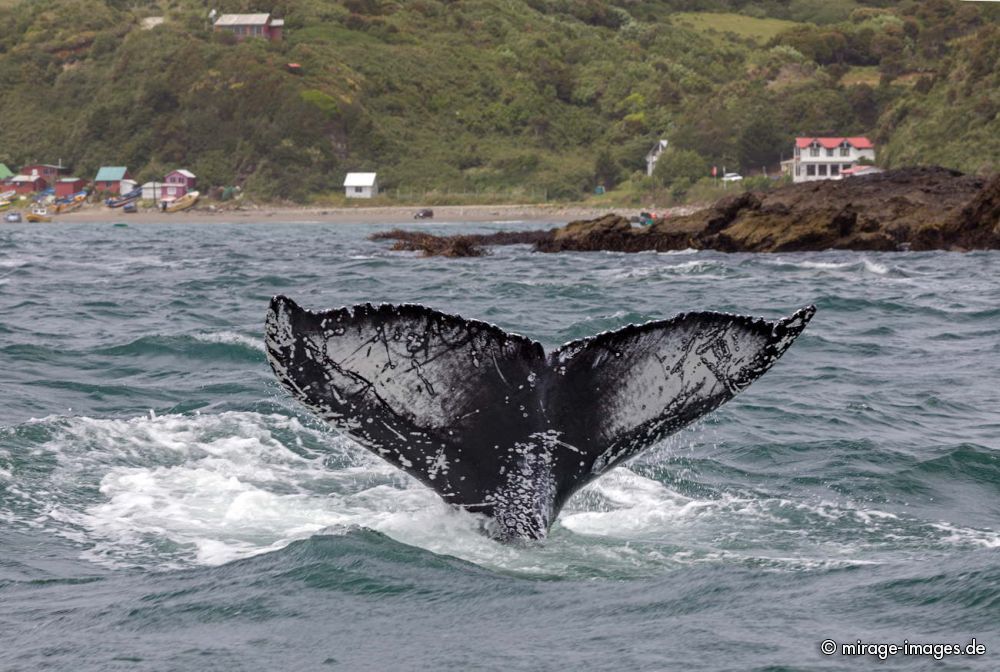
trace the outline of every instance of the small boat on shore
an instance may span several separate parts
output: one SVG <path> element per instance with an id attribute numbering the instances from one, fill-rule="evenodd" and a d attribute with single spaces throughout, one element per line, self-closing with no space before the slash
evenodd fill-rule
<path id="1" fill-rule="evenodd" d="M 4 215 L 3 219 L 5 223 L 22 223 L 22 217 L 20 212 L 9 212 Z"/>
<path id="2" fill-rule="evenodd" d="M 200 195 L 199 191 L 192 191 L 166 204 L 165 211 L 171 213 L 185 210 L 195 205 Z"/>
<path id="3" fill-rule="evenodd" d="M 57 200 L 53 207 L 55 214 L 63 214 L 77 209 L 83 205 L 87 196 L 86 190 L 72 195 L 66 198 Z"/>
<path id="4" fill-rule="evenodd" d="M 110 198 L 105 201 L 105 206 L 112 208 L 118 208 L 130 203 L 137 201 L 142 195 L 142 187 L 138 187 L 131 191 L 121 195 L 117 198 Z"/>
<path id="5" fill-rule="evenodd" d="M 47 208 L 36 206 L 31 209 L 26 218 L 28 222 L 51 222 L 52 218 L 48 213 Z"/>

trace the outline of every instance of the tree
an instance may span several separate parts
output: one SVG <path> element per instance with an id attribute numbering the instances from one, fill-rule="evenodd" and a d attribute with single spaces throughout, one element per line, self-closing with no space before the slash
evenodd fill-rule
<path id="1" fill-rule="evenodd" d="M 709 170 L 707 161 L 695 151 L 672 148 L 663 152 L 656 163 L 653 174 L 654 179 L 661 185 L 670 186 L 679 181 L 685 179 L 692 183 L 707 175 Z"/>
<path id="2" fill-rule="evenodd" d="M 738 149 L 740 165 L 745 167 L 767 165 L 779 159 L 786 144 L 771 116 L 762 111 L 753 115 L 748 125 L 743 128 L 738 140 Z"/>
<path id="3" fill-rule="evenodd" d="M 613 188 L 620 180 L 620 171 L 608 149 L 604 147 L 597 155 L 595 162 L 595 177 L 597 184 L 600 184 L 609 189 Z"/>

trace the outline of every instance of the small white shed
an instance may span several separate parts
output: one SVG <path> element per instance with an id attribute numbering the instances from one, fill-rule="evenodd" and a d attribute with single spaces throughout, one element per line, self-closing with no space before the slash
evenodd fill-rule
<path id="1" fill-rule="evenodd" d="M 344 181 L 345 195 L 349 198 L 371 198 L 378 195 L 377 173 L 348 173 Z"/>
<path id="2" fill-rule="evenodd" d="M 142 184 L 142 199 L 150 201 L 161 201 L 166 194 L 165 188 L 168 184 L 161 182 L 152 181 Z"/>

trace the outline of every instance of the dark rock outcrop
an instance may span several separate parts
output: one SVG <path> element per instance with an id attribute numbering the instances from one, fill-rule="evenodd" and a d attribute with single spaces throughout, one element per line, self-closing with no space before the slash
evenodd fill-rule
<path id="1" fill-rule="evenodd" d="M 505 232 L 483 236 L 433 236 L 400 230 L 376 236 L 398 239 L 395 249 L 421 249 L 427 254 L 443 254 L 447 256 L 479 256 L 483 244 L 533 243 L 537 251 L 665 251 L 691 248 L 736 252 L 783 252 L 837 249 L 878 251 L 1000 249 L 1000 175 L 987 179 L 941 168 L 929 167 L 896 170 L 868 176 L 790 185 L 765 193 L 745 192 L 722 199 L 710 207 L 690 215 L 661 220 L 648 227 L 633 226 L 627 218 L 612 213 L 594 220 L 576 221 L 551 231 Z"/>
<path id="2" fill-rule="evenodd" d="M 630 237 L 619 220 L 609 216 L 589 222 L 574 222 L 555 233 L 555 245 L 547 243 L 537 246 L 543 251 L 604 249 L 626 251 L 684 249 L 710 249 L 729 252 L 780 252 L 837 249 L 884 251 L 907 249 L 1000 249 L 1000 175 L 988 180 L 940 168 L 911 168 L 837 181 L 821 181 L 790 185 L 765 193 L 746 192 L 722 199 L 709 208 L 687 216 L 659 221 L 646 230 L 634 230 Z"/>

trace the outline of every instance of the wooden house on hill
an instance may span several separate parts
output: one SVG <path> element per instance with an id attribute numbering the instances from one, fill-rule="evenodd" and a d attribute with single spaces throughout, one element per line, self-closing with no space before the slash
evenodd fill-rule
<path id="1" fill-rule="evenodd" d="M 36 175 L 16 175 L 8 180 L 8 185 L 17 193 L 22 195 L 40 192 L 47 188 L 49 184 L 43 177 Z"/>
<path id="2" fill-rule="evenodd" d="M 257 13 L 255 14 L 221 14 L 215 20 L 213 26 L 215 32 L 227 31 L 233 33 L 238 40 L 254 37 L 266 38 L 272 41 L 278 41 L 282 39 L 284 23 L 283 19 L 273 19 L 269 13 Z"/>
<path id="3" fill-rule="evenodd" d="M 116 166 L 105 166 L 100 168 L 94 181 L 94 189 L 100 192 L 108 192 L 118 194 L 126 193 L 134 188 L 135 184 L 130 173 L 126 167 Z"/>
<path id="4" fill-rule="evenodd" d="M 190 191 L 194 190 L 196 186 L 196 176 L 191 172 L 185 169 L 179 169 L 168 173 L 165 177 L 165 183 L 163 186 L 162 196 L 167 199 L 173 199 L 184 195 Z"/>
<path id="5" fill-rule="evenodd" d="M 86 186 L 86 180 L 76 177 L 59 178 L 55 184 L 55 194 L 56 198 L 64 198 L 82 191 Z"/>
<path id="6" fill-rule="evenodd" d="M 61 163 L 57 165 L 51 164 L 31 164 L 23 166 L 20 171 L 20 175 L 35 176 L 42 177 L 49 185 L 54 184 L 59 178 L 62 173 L 68 172 L 68 167 L 64 167 Z"/>

